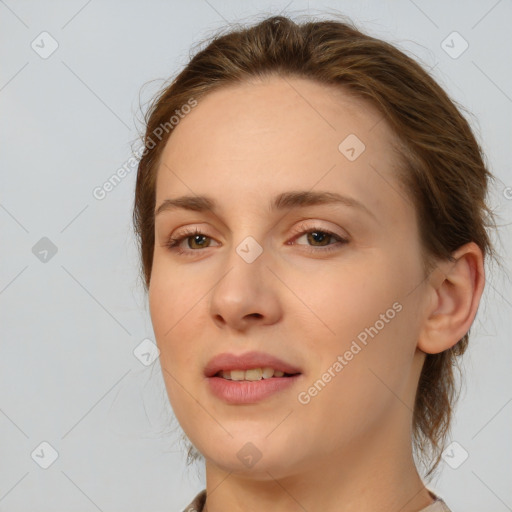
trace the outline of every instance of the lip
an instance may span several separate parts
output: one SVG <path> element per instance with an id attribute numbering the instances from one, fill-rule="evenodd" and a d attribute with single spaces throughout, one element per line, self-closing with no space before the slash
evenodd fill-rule
<path id="1" fill-rule="evenodd" d="M 270 367 L 288 374 L 293 374 L 302 373 L 300 369 L 272 355 L 261 352 L 253 351 L 238 355 L 231 353 L 225 353 L 219 354 L 211 359 L 207 364 L 204 370 L 205 377 L 213 377 L 217 373 L 222 370 L 228 371 L 233 370 L 246 370 L 254 368 L 259 368 Z"/>
<path id="2" fill-rule="evenodd" d="M 210 360 L 204 369 L 204 373 L 207 378 L 210 391 L 217 397 L 229 404 L 254 404 L 291 387 L 303 376 L 300 369 L 272 355 L 254 351 L 238 355 L 230 353 L 219 354 Z M 215 376 L 220 370 L 247 370 L 253 368 L 263 368 L 269 367 L 291 375 L 287 377 L 273 377 L 256 381 L 234 381 Z"/>
<path id="3" fill-rule="evenodd" d="M 218 398 L 229 404 L 237 405 L 246 404 L 253 404 L 261 401 L 279 392 L 287 389 L 294 385 L 302 376 L 300 373 L 289 377 L 275 377 L 253 381 L 234 381 L 225 379 L 221 377 L 212 376 L 207 379 L 210 391 Z"/>

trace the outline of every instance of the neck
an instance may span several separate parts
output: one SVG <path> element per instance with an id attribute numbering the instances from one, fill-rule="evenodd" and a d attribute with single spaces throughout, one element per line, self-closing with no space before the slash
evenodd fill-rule
<path id="1" fill-rule="evenodd" d="M 210 461 L 206 463 L 207 498 L 206 507 L 207 512 L 217 512 L 223 510 L 251 512 L 263 510 L 285 512 L 320 510 L 324 512 L 373 512 L 377 510 L 384 512 L 417 512 L 432 503 L 433 499 L 419 476 L 412 456 L 410 420 L 410 410 L 397 400 L 395 411 L 390 411 L 385 422 L 381 422 L 342 450 L 333 451 L 325 456 L 311 458 L 289 472 L 277 472 L 274 468 L 260 466 L 258 473 L 242 475 L 222 470 Z"/>

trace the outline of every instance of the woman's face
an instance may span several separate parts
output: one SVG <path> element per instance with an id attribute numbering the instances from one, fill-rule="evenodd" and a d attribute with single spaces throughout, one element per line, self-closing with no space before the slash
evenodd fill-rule
<path id="1" fill-rule="evenodd" d="M 377 452 L 372 449 L 397 438 L 410 445 L 410 418 L 424 354 L 416 349 L 426 297 L 416 213 L 396 175 L 392 132 L 380 114 L 365 103 L 338 90 L 303 79 L 274 77 L 264 82 L 231 86 L 209 94 L 179 122 L 165 148 L 157 175 L 156 207 L 185 195 L 196 199 L 194 204 L 182 200 L 182 207 L 164 208 L 156 215 L 154 257 L 149 293 L 150 311 L 169 399 L 182 428 L 208 462 L 227 471 L 247 471 L 262 478 L 288 474 L 335 457 L 341 462 Z M 262 376 L 258 368 L 281 367 L 299 375 L 245 380 Z M 226 359 L 213 368 L 210 360 L 221 354 L 233 354 L 234 360 Z M 236 358 L 254 351 L 265 356 L 243 361 Z M 175 247 L 166 247 L 169 238 L 182 239 Z M 210 208 L 200 207 L 204 195 L 211 201 Z M 226 378 L 210 375 L 221 368 Z M 336 194 L 351 199 L 329 201 Z M 278 358 L 284 365 L 263 357 Z"/>

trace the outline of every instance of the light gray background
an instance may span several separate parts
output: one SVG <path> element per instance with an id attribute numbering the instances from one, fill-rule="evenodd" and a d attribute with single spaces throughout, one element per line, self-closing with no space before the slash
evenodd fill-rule
<path id="1" fill-rule="evenodd" d="M 1 337 L 0 378 L 0 511 L 179 511 L 203 488 L 202 471 L 185 470 L 185 460 L 174 435 L 166 435 L 171 416 L 158 361 L 147 367 L 132 353 L 140 343 L 153 335 L 145 298 L 137 278 L 137 255 L 131 224 L 135 168 L 101 201 L 92 192 L 128 161 L 140 127 L 139 95 L 143 105 L 162 83 L 158 81 L 175 75 L 187 61 L 191 46 L 227 23 L 283 12 L 295 16 L 309 12 L 327 18 L 329 8 L 348 15 L 366 31 L 391 42 L 417 57 L 451 95 L 473 113 L 471 121 L 498 181 L 492 192 L 492 204 L 504 225 L 511 222 L 512 199 L 512 78 L 511 74 L 512 34 L 512 2 L 491 0 L 466 2 L 424 1 L 307 2 L 159 1 L 152 2 L 81 0 L 54 2 L 0 0 L 0 109 L 1 150 L 0 221 L 2 236 L 0 275 Z M 452 436 L 470 455 L 457 470 L 443 462 L 440 478 L 430 487 L 442 495 L 455 512 L 512 511 L 511 465 L 512 453 L 511 321 L 512 300 L 508 278 L 497 271 L 490 279 L 472 331 L 471 347 L 464 363 L 467 383 L 455 420 Z M 440 44 L 455 30 L 470 44 L 467 50 L 456 59 L 447 54 Z M 511 250 L 511 227 L 502 228 L 499 249 L 505 257 Z M 59 43 L 55 52 L 45 59 L 39 55 L 53 44 L 44 31 Z M 46 470 L 39 465 L 51 461 L 51 449 L 41 442 L 49 443 L 59 456 Z M 46 236 L 58 251 L 43 258 Z"/>

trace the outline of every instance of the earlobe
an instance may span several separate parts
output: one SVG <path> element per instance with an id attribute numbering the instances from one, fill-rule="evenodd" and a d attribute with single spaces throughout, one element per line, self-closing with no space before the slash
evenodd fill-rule
<path id="1" fill-rule="evenodd" d="M 435 271 L 430 275 L 427 286 L 430 296 L 427 304 L 423 324 L 418 342 L 418 348 L 424 352 L 432 354 L 439 353 L 452 347 L 468 332 L 475 318 L 483 291 L 485 280 L 482 251 L 476 243 L 470 242 L 459 248 L 453 254 L 454 261 L 444 261 L 439 263 Z"/>

